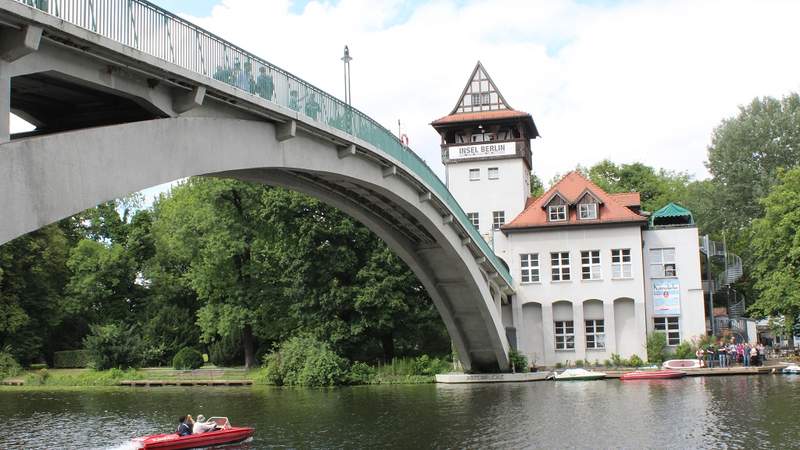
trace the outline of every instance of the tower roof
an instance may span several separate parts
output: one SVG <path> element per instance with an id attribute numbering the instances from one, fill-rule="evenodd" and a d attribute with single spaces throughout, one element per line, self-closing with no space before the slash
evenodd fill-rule
<path id="1" fill-rule="evenodd" d="M 505 99 L 480 61 L 478 61 L 469 78 L 456 104 L 449 115 L 440 118 L 430 123 L 435 128 L 469 122 L 486 122 L 518 118 L 524 121 L 530 132 L 530 138 L 534 138 L 539 135 L 530 113 L 514 110 Z"/>

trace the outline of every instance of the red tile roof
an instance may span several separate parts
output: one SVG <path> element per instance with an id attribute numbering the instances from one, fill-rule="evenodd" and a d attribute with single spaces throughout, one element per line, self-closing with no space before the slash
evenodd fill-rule
<path id="1" fill-rule="evenodd" d="M 558 227 L 580 225 L 618 223 L 624 222 L 631 223 L 646 223 L 647 218 L 630 210 L 627 205 L 639 197 L 639 193 L 626 193 L 622 195 L 611 195 L 576 171 L 571 171 L 541 196 L 532 201 L 528 201 L 525 209 L 515 218 L 500 228 L 505 231 L 510 231 L 523 229 L 549 227 Z M 569 216 L 567 221 L 555 222 L 548 221 L 548 214 L 544 207 L 556 193 L 573 206 L 587 190 L 601 201 L 599 208 L 599 218 L 594 220 L 578 220 L 576 207 L 569 208 Z"/>
<path id="2" fill-rule="evenodd" d="M 641 206 L 640 193 L 636 192 L 623 192 L 625 193 L 620 193 L 608 194 L 613 198 L 619 203 L 626 207 L 635 206 Z"/>
<path id="3" fill-rule="evenodd" d="M 525 112 L 513 110 L 498 110 L 494 111 L 488 111 L 468 113 L 462 113 L 447 115 L 432 122 L 431 125 L 440 125 L 453 123 L 466 122 L 495 120 L 519 117 L 530 117 L 530 114 Z"/>

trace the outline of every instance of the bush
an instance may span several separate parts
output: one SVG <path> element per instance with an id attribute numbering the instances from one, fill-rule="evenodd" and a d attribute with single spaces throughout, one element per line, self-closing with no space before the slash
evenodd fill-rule
<path id="1" fill-rule="evenodd" d="M 613 365 L 611 360 L 607 359 L 604 362 L 604 366 L 607 368 L 611 368 L 612 366 Z"/>
<path id="2" fill-rule="evenodd" d="M 97 370 L 104 370 L 112 368 L 137 368 L 141 366 L 141 340 L 135 329 L 121 324 L 110 324 L 100 326 L 96 325 L 91 327 L 91 334 L 84 339 L 84 346 L 89 355 L 90 365 Z"/>
<path id="3" fill-rule="evenodd" d="M 660 364 L 665 360 L 666 340 L 666 335 L 661 332 L 654 332 L 647 335 L 646 345 L 648 362 L 655 364 Z"/>
<path id="4" fill-rule="evenodd" d="M 241 337 L 239 333 L 231 333 L 230 335 L 224 336 L 209 345 L 209 361 L 216 366 L 227 367 L 238 365 L 242 365 L 244 358 L 243 346 L 241 344 Z"/>
<path id="5" fill-rule="evenodd" d="M 616 353 L 612 353 L 611 358 L 611 363 L 612 363 L 614 367 L 621 367 L 625 364 L 622 363 L 624 362 L 620 355 Z"/>
<path id="6" fill-rule="evenodd" d="M 642 359 L 637 355 L 633 354 L 630 359 L 629 361 L 629 365 L 633 367 L 641 367 L 644 363 Z"/>
<path id="7" fill-rule="evenodd" d="M 555 368 L 558 369 L 559 369 L 563 368 L 563 364 L 561 362 L 557 362 L 555 365 Z"/>
<path id="8" fill-rule="evenodd" d="M 580 360 L 576 360 L 575 365 L 575 366 L 579 368 L 583 368 L 584 366 L 584 361 L 579 359 Z"/>
<path id="9" fill-rule="evenodd" d="M 348 381 L 348 366 L 347 361 L 335 353 L 328 344 L 320 341 L 310 336 L 297 336 L 284 341 L 277 350 L 264 357 L 265 367 L 262 379 L 269 384 L 296 386 L 330 386 L 342 384 Z"/>
<path id="10" fill-rule="evenodd" d="M 201 353 L 195 349 L 187 347 L 184 347 L 175 355 L 172 362 L 173 368 L 180 370 L 191 370 L 196 369 L 202 366 L 204 362 Z"/>
<path id="11" fill-rule="evenodd" d="M 675 349 L 675 357 L 678 359 L 693 359 L 697 356 L 695 354 L 696 350 L 690 341 L 682 341 Z"/>
<path id="12" fill-rule="evenodd" d="M 376 370 L 371 366 L 363 362 L 356 362 L 351 365 L 348 379 L 348 383 L 356 385 L 367 384 L 371 384 L 376 374 Z"/>
<path id="13" fill-rule="evenodd" d="M 528 368 L 528 364 L 527 357 L 519 353 L 516 349 L 512 349 L 509 353 L 509 357 L 511 368 L 513 372 L 527 372 Z"/>
<path id="14" fill-rule="evenodd" d="M 55 368 L 86 368 L 90 363 L 90 353 L 86 350 L 69 350 L 67 351 L 61 351 L 55 352 L 53 360 Z"/>
<path id="15" fill-rule="evenodd" d="M 49 371 L 46 369 L 41 369 L 32 373 L 26 377 L 25 382 L 26 385 L 44 385 L 47 381 L 50 375 Z"/>
<path id="16" fill-rule="evenodd" d="M 21 370 L 20 366 L 11 354 L 11 349 L 7 347 L 0 352 L 0 380 L 18 375 Z"/>

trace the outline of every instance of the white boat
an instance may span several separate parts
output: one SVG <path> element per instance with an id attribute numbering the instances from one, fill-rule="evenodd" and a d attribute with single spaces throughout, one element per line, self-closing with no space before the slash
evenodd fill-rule
<path id="1" fill-rule="evenodd" d="M 596 372 L 579 368 L 574 369 L 568 369 L 560 373 L 555 375 L 554 378 L 557 381 L 570 381 L 591 380 L 595 380 L 602 379 L 606 377 L 606 373 L 602 372 Z"/>
<path id="2" fill-rule="evenodd" d="M 701 368 L 702 366 L 701 361 L 697 359 L 675 359 L 666 361 L 662 364 L 662 368 L 667 369 L 673 370 L 677 369 L 681 370 L 684 369 L 688 369 Z"/>
<path id="3" fill-rule="evenodd" d="M 782 373 L 787 374 L 800 374 L 800 367 L 796 364 L 792 364 L 788 366 L 784 368 L 783 367 Z"/>

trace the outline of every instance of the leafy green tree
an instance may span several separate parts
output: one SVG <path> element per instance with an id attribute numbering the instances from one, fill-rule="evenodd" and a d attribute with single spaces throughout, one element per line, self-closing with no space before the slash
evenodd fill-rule
<path id="1" fill-rule="evenodd" d="M 13 240 L 0 247 L 0 348 L 9 345 L 13 350 L 13 356 L 22 363 L 26 364 L 49 357 L 53 351 L 63 349 L 61 340 L 54 333 L 66 315 L 63 305 L 63 288 L 69 276 L 65 264 L 69 251 L 69 242 L 59 224 L 53 224 Z"/>
<path id="2" fill-rule="evenodd" d="M 603 160 L 588 169 L 587 174 L 592 181 L 609 193 L 630 192 L 639 192 L 641 197 L 642 209 L 646 211 L 655 211 L 670 202 L 680 202 L 687 197 L 687 186 L 691 180 L 688 174 L 671 172 L 663 169 L 657 170 L 641 163 L 620 164 L 618 165 L 608 160 Z"/>
<path id="3" fill-rule="evenodd" d="M 156 209 L 157 218 L 153 225 L 157 252 L 166 253 L 171 260 L 178 261 L 185 267 L 184 276 L 201 302 L 197 309 L 197 321 L 205 341 L 210 342 L 217 336 L 227 336 L 233 333 L 241 333 L 246 367 L 255 365 L 255 336 L 269 324 L 261 321 L 263 309 L 279 301 L 280 272 L 272 257 L 271 242 L 274 235 L 258 216 L 263 207 L 262 196 L 265 187 L 231 180 L 198 178 L 173 189 L 171 197 L 160 202 Z M 277 322 L 279 316 L 274 316 L 271 323 Z"/>
<path id="4" fill-rule="evenodd" d="M 530 179 L 530 195 L 532 198 L 536 198 L 542 195 L 545 191 L 544 186 L 542 181 L 535 173 L 531 172 Z"/>
<path id="5" fill-rule="evenodd" d="M 66 287 L 68 308 L 71 313 L 85 317 L 92 323 L 100 323 L 132 321 L 137 313 L 143 295 L 141 286 L 136 283 L 138 273 L 135 263 L 127 253 L 123 245 L 114 243 L 109 244 L 89 239 L 82 239 L 72 250 L 67 265 L 71 272 L 71 277 Z"/>
<path id="6" fill-rule="evenodd" d="M 765 212 L 764 217 L 755 221 L 752 244 L 755 260 L 754 275 L 756 288 L 760 295 L 750 307 L 750 312 L 760 316 L 784 316 L 783 326 L 786 333 L 791 334 L 800 315 L 800 241 L 797 234 L 800 229 L 800 168 L 795 168 L 779 175 L 779 182 L 760 203 Z"/>
<path id="7" fill-rule="evenodd" d="M 764 204 L 758 201 L 767 195 L 771 187 L 777 182 L 779 169 L 795 167 L 800 159 L 800 95 L 793 93 L 779 100 L 771 97 L 756 98 L 748 105 L 740 107 L 738 116 L 724 120 L 714 131 L 708 153 L 707 167 L 712 175 L 715 188 L 715 199 L 719 212 L 720 226 L 733 234 L 746 228 L 752 220 L 762 215 Z"/>

